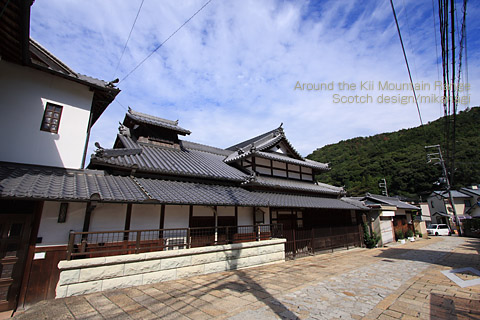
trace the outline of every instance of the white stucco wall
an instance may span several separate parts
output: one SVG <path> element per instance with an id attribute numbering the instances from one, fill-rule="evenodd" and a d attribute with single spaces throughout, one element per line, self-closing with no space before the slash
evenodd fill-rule
<path id="1" fill-rule="evenodd" d="M 428 204 L 429 203 L 420 203 L 421 210 L 422 214 L 422 220 L 429 221 L 431 221 L 431 217 L 430 208 Z"/>
<path id="2" fill-rule="evenodd" d="M 235 216 L 235 207 L 231 206 L 229 207 L 223 206 L 218 206 L 217 208 L 217 212 L 218 216 Z"/>
<path id="3" fill-rule="evenodd" d="M 214 209 L 213 207 L 203 206 L 193 206 L 193 216 L 201 216 L 206 217 L 206 216 L 210 217 L 214 216 Z"/>
<path id="4" fill-rule="evenodd" d="M 251 207 L 238 207 L 238 224 L 239 226 L 246 225 L 252 225 L 254 224 L 253 219 L 253 208 Z"/>
<path id="5" fill-rule="evenodd" d="M 175 228 L 189 228 L 189 205 L 167 205 L 165 208 L 164 229 Z"/>
<path id="6" fill-rule="evenodd" d="M 85 145 L 86 135 L 93 93 L 86 86 L 30 68 L 9 63 L 2 60 L 0 64 L 0 106 L 2 110 L 2 117 L 0 117 L 0 147 L 2 151 L 0 155 L 0 161 L 4 161 L 43 165 L 72 168 L 80 168 Z M 45 108 L 47 101 L 63 106 L 58 134 L 51 133 L 40 130 Z"/>
<path id="7" fill-rule="evenodd" d="M 66 221 L 65 223 L 57 223 L 60 206 L 60 202 L 45 201 L 44 204 L 39 228 L 38 237 L 42 237 L 42 242 L 36 245 L 37 247 L 55 245 L 66 245 L 68 241 L 68 236 L 70 231 L 82 232 L 83 227 L 86 205 L 86 203 L 73 202 L 69 203 L 67 212 Z"/>
<path id="8" fill-rule="evenodd" d="M 130 224 L 130 230 L 156 229 L 159 229 L 160 227 L 161 205 L 132 204 L 132 210 Z"/>
<path id="9" fill-rule="evenodd" d="M 125 229 L 125 222 L 126 216 L 127 204 L 105 203 L 99 203 L 96 207 L 91 214 L 90 226 L 89 231 L 116 231 Z"/>

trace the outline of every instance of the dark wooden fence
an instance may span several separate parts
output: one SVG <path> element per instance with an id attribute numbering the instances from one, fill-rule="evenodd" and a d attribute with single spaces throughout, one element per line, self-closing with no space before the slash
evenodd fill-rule
<path id="1" fill-rule="evenodd" d="M 281 224 L 264 224 L 260 225 L 238 226 L 207 227 L 167 229 L 135 230 L 106 231 L 102 232 L 70 232 L 67 251 L 67 260 L 74 259 L 138 253 L 189 248 L 264 240 L 283 237 Z"/>
<path id="2" fill-rule="evenodd" d="M 361 247 L 363 243 L 363 235 L 361 231 L 361 226 L 347 226 L 343 227 L 335 227 L 317 228 L 297 230 L 284 230 L 283 235 L 287 240 L 285 246 L 285 254 L 287 259 L 294 259 L 298 257 L 303 257 L 325 252 L 331 252 L 336 249 L 343 248 L 348 249 L 352 247 Z"/>

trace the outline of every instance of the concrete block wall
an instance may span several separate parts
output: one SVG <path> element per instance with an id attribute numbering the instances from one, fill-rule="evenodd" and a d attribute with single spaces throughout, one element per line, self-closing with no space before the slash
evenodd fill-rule
<path id="1" fill-rule="evenodd" d="M 244 268 L 285 261 L 285 254 L 284 247 L 285 239 L 273 239 L 254 242 L 167 251 L 162 251 L 137 254 L 113 256 L 65 261 L 59 261 L 60 276 L 56 290 L 56 298 L 78 295 L 102 291 L 172 280 L 211 273 Z"/>

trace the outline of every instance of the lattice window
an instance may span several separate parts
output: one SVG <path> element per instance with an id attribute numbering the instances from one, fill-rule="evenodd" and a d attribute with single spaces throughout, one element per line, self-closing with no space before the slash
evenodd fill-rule
<path id="1" fill-rule="evenodd" d="M 61 106 L 50 103 L 47 103 L 42 122 L 41 129 L 43 131 L 55 133 L 58 133 L 58 130 L 63 107 Z"/>

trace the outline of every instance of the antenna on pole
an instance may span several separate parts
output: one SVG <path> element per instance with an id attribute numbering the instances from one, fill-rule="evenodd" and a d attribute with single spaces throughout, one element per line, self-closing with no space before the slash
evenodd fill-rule
<path id="1" fill-rule="evenodd" d="M 380 183 L 379 184 L 379 188 L 381 189 L 382 195 L 389 197 L 388 196 L 387 183 L 385 178 L 384 178 L 380 181 L 384 181 Z"/>

